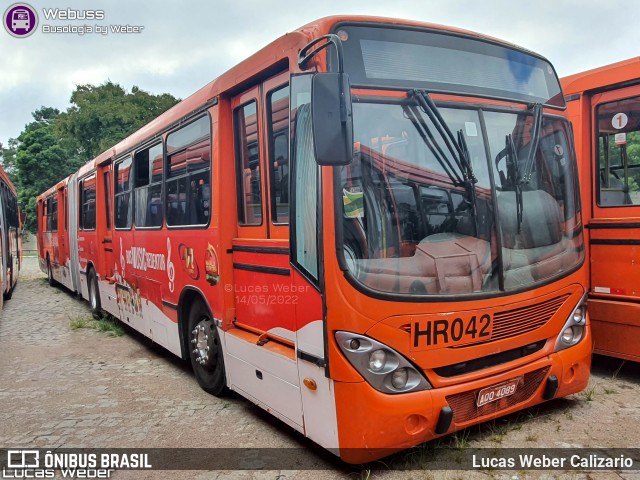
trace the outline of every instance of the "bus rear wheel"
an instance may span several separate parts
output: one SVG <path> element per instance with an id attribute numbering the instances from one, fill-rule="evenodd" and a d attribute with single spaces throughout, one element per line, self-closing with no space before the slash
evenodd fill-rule
<path id="1" fill-rule="evenodd" d="M 48 283 L 51 287 L 55 286 L 55 281 L 53 277 L 52 267 L 50 261 L 49 257 L 47 257 L 47 277 Z"/>
<path id="2" fill-rule="evenodd" d="M 88 286 L 89 300 L 93 316 L 97 319 L 100 318 L 102 310 L 101 307 L 101 303 L 98 285 L 97 277 L 93 268 L 90 268 L 88 274 Z"/>
<path id="3" fill-rule="evenodd" d="M 188 321 L 190 360 L 196 379 L 203 390 L 218 397 L 223 392 L 226 382 L 222 347 L 217 330 L 210 313 L 205 304 L 200 300 L 195 300 L 189 312 Z"/>

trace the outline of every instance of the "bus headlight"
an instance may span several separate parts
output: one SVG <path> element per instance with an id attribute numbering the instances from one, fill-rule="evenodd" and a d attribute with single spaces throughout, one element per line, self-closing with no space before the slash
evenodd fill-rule
<path id="1" fill-rule="evenodd" d="M 385 366 L 386 356 L 385 351 L 380 349 L 374 351 L 370 354 L 369 361 L 369 369 L 377 373 L 383 370 Z"/>
<path id="2" fill-rule="evenodd" d="M 586 326 L 586 302 L 587 298 L 585 294 L 570 315 L 556 341 L 555 352 L 559 351 L 577 344 L 583 339 Z"/>
<path id="3" fill-rule="evenodd" d="M 398 390 L 402 390 L 406 387 L 408 380 L 408 371 L 405 367 L 396 370 L 392 373 L 391 380 L 392 387 Z"/>
<path id="4" fill-rule="evenodd" d="M 337 331 L 335 335 L 338 345 L 345 356 L 354 367 L 373 388 L 384 393 L 400 393 L 430 389 L 431 385 L 420 371 L 413 366 L 407 359 L 390 347 L 368 337 L 349 332 Z"/>

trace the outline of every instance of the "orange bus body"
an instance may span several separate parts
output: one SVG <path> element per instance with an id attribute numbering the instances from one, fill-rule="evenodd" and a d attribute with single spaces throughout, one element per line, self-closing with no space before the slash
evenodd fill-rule
<path id="1" fill-rule="evenodd" d="M 22 218 L 18 202 L 16 190 L 5 171 L 0 166 L 0 293 L 0 309 L 4 300 L 10 299 L 17 283 L 22 262 L 23 249 L 22 244 Z"/>
<path id="2" fill-rule="evenodd" d="M 635 339 L 640 332 L 640 271 L 640 201 L 636 180 L 640 166 L 640 56 L 631 59 L 569 76 L 561 79 L 568 102 L 567 115 L 574 125 L 576 151 L 579 162 L 583 200 L 585 222 L 587 226 L 587 243 L 590 272 L 589 308 L 596 353 L 640 362 L 640 347 Z"/>
<path id="3" fill-rule="evenodd" d="M 591 348 L 589 324 L 584 308 L 586 273 L 583 264 L 579 202 L 572 193 L 530 188 L 520 194 L 511 174 L 498 195 L 485 149 L 488 120 L 496 131 L 513 133 L 519 152 L 533 141 L 533 115 L 525 103 L 506 100 L 502 95 L 439 94 L 433 96 L 448 119 L 468 107 L 473 121 L 463 121 L 459 135 L 469 143 L 467 174 L 458 169 L 442 138 L 431 143 L 425 130 L 436 132 L 422 112 L 409 106 L 407 87 L 357 85 L 354 108 L 393 108 L 392 116 L 358 114 L 353 162 L 346 167 L 317 166 L 312 151 L 310 104 L 312 82 L 321 81 L 330 55 L 316 54 L 307 72 L 298 67 L 298 54 L 310 42 L 334 31 L 350 49 L 349 35 L 375 35 L 379 26 L 395 34 L 444 36 L 512 51 L 510 45 L 469 32 L 416 22 L 364 17 L 328 17 L 279 38 L 38 197 L 39 260 L 52 283 L 57 281 L 90 301 L 93 311 L 105 310 L 192 364 L 199 385 L 215 395 L 226 385 L 350 463 L 368 461 L 484 421 L 582 390 L 588 382 Z M 548 162 L 550 140 L 566 121 L 544 109 L 539 152 L 534 152 L 535 175 L 541 183 L 562 175 L 569 190 L 575 161 L 566 138 L 561 171 Z M 547 210 L 554 212 L 549 227 L 535 222 Z M 440 161 L 427 168 L 417 158 L 432 155 Z M 502 234 L 496 234 L 496 223 L 497 209 L 503 212 Z M 386 119 L 392 124 L 365 127 L 363 122 Z M 555 75 L 550 65 L 536 73 Z M 508 153 L 511 170 L 518 152 Z M 471 164 L 479 178 L 473 187 Z M 411 124 L 401 109 L 416 116 Z"/>

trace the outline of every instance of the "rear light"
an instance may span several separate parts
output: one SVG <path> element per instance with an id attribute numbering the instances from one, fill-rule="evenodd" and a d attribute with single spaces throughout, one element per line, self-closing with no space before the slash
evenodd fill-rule
<path id="1" fill-rule="evenodd" d="M 349 332 L 337 331 L 335 335 L 338 345 L 345 356 L 354 367 L 372 387 L 379 391 L 392 394 L 431 389 L 432 387 L 423 374 L 410 363 L 407 359 L 390 347 L 368 337 Z"/>

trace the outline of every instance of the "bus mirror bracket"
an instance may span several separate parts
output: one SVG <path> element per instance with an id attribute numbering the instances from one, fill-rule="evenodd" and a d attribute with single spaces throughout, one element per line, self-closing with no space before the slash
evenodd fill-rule
<path id="1" fill-rule="evenodd" d="M 317 164 L 325 166 L 335 166 L 346 165 L 352 162 L 353 142 L 352 108 L 350 84 L 348 76 L 344 72 L 343 47 L 342 42 L 336 34 L 328 34 L 315 39 L 300 50 L 298 58 L 299 67 L 304 71 L 308 68 L 310 60 L 321 51 L 331 46 L 335 47 L 338 61 L 338 72 L 315 73 L 313 77 L 311 97 L 314 146 Z"/>

